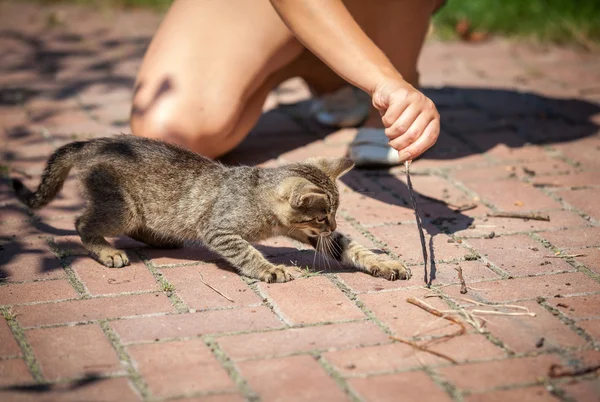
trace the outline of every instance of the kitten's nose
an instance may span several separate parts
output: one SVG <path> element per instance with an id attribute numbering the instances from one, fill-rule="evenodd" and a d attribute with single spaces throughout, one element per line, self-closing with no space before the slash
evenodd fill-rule
<path id="1" fill-rule="evenodd" d="M 329 220 L 329 221 L 331 232 L 335 231 L 337 227 L 336 221 L 334 217 L 331 217 Z"/>

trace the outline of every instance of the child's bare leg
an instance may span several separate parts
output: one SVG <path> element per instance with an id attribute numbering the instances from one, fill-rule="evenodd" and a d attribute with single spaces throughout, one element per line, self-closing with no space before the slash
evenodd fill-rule
<path id="1" fill-rule="evenodd" d="M 192 0 L 176 0 L 167 14 L 148 50 L 138 75 L 131 116 L 131 128 L 135 135 L 161 139 L 178 143 L 209 157 L 218 157 L 235 148 L 245 137 L 259 118 L 264 101 L 270 90 L 286 78 L 297 76 L 305 78 L 318 93 L 332 91 L 343 85 L 344 81 L 301 45 L 283 23 L 268 0 L 230 0 L 226 1 Z M 418 79 L 416 64 L 432 11 L 437 0 L 372 1 L 346 0 L 345 4 L 363 29 L 386 54 L 407 81 L 416 84 Z M 376 125 L 381 123 L 376 112 L 370 122 Z"/>

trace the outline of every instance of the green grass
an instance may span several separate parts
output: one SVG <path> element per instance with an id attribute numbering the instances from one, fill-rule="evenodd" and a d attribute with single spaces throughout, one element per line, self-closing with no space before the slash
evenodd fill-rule
<path id="1" fill-rule="evenodd" d="M 473 29 L 511 37 L 533 38 L 542 42 L 559 43 L 574 43 L 586 46 L 600 43 L 600 0 L 450 0 L 434 17 L 434 23 L 438 34 L 443 37 L 454 37 L 455 28 L 458 21 L 465 19 L 469 21 Z"/>

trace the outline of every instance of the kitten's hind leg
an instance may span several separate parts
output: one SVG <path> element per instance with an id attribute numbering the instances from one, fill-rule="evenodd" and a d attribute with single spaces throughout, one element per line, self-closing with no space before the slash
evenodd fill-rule
<path id="1" fill-rule="evenodd" d="M 107 215 L 94 214 L 93 212 L 88 210 L 76 220 L 76 229 L 80 236 L 84 247 L 102 264 L 111 268 L 118 268 L 129 265 L 129 260 L 125 252 L 114 248 L 105 240 L 104 236 L 116 235 L 123 232 L 113 223 L 119 224 L 119 220 L 114 218 L 107 220 Z"/>
<path id="2" fill-rule="evenodd" d="M 183 247 L 184 243 L 181 241 L 174 239 L 157 235 L 154 232 L 147 228 L 142 227 L 126 234 L 135 240 L 139 241 L 148 245 L 152 247 L 168 249 L 181 248 Z"/>
<path id="3" fill-rule="evenodd" d="M 289 272 L 289 268 L 283 265 L 275 265 L 270 262 L 255 248 L 249 243 L 238 235 L 223 231 L 215 230 L 204 237 L 205 244 L 218 253 L 239 270 L 241 274 L 267 282 L 287 282 L 294 279 L 293 275 Z"/>

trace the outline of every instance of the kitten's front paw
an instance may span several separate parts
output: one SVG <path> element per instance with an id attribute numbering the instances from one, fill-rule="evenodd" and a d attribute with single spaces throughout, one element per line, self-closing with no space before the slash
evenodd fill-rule
<path id="1" fill-rule="evenodd" d="M 259 279 L 265 282 L 271 283 L 276 282 L 286 282 L 290 281 L 294 279 L 293 275 L 289 272 L 288 268 L 284 265 L 274 265 L 264 269 L 259 275 Z"/>
<path id="2" fill-rule="evenodd" d="M 107 249 L 101 251 L 98 256 L 98 261 L 107 267 L 112 268 L 120 268 L 129 265 L 129 260 L 125 252 L 123 251 L 111 249 Z"/>
<path id="3" fill-rule="evenodd" d="M 388 280 L 392 281 L 400 279 L 407 280 L 412 276 L 410 269 L 403 264 L 397 261 L 391 260 L 381 260 L 369 267 L 369 273 L 376 277 L 382 277 Z"/>

